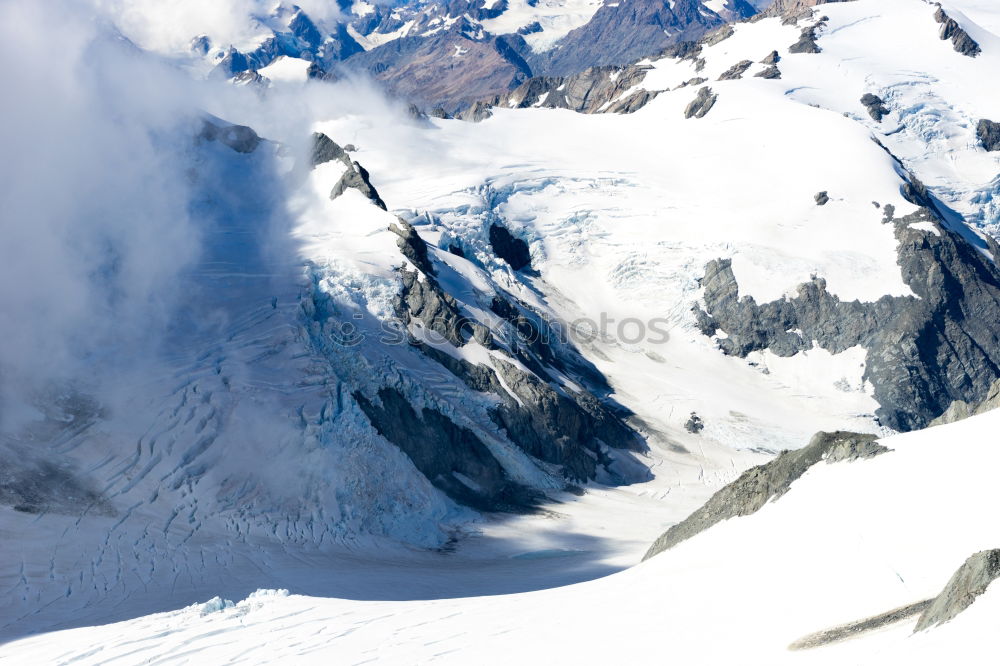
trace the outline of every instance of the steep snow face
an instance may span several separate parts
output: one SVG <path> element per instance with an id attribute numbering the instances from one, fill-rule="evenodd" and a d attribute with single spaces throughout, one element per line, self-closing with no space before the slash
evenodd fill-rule
<path id="1" fill-rule="evenodd" d="M 1000 647 L 993 625 L 998 606 L 996 584 L 951 622 L 913 635 L 916 615 L 838 643 L 805 650 L 789 650 L 790 644 L 809 634 L 871 617 L 936 596 L 969 555 L 1000 543 L 1000 529 L 993 518 L 993 475 L 1000 458 L 994 434 L 1000 425 L 1000 410 L 953 424 L 880 440 L 891 451 L 870 459 L 830 464 L 819 462 L 792 484 L 789 491 L 753 515 L 725 521 L 630 570 L 588 583 L 524 594 L 418 602 L 360 602 L 260 592 L 232 606 L 221 600 L 122 623 L 23 640 L 0 648 L 7 658 L 45 660 L 97 654 L 102 661 L 136 651 L 171 662 L 194 657 L 220 663 L 252 649 L 255 661 L 266 663 L 331 655 L 345 661 L 372 659 L 385 664 L 428 662 L 451 664 L 529 662 L 554 650 L 565 663 L 642 663 L 652 656 L 698 664 L 830 664 L 939 663 L 953 658 L 973 663 Z"/>

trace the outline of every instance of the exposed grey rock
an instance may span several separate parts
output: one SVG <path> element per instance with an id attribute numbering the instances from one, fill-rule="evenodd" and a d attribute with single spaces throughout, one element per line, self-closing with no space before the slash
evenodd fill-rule
<path id="1" fill-rule="evenodd" d="M 781 73 L 778 67 L 774 66 L 770 66 L 757 73 L 755 76 L 766 79 L 781 79 Z"/>
<path id="2" fill-rule="evenodd" d="M 413 227 L 403 219 L 397 218 L 399 224 L 391 224 L 388 229 L 400 237 L 397 244 L 403 255 L 425 274 L 433 276 L 437 273 L 429 259 L 426 243 L 419 236 Z"/>
<path id="3" fill-rule="evenodd" d="M 930 426 L 946 424 L 955 422 L 996 409 L 1000 408 L 1000 380 L 997 380 L 992 386 L 983 400 L 973 404 L 960 400 L 954 401 L 942 415 L 930 422 Z"/>
<path id="4" fill-rule="evenodd" d="M 696 322 L 707 336 L 721 329 L 728 335 L 717 342 L 724 353 L 744 357 L 752 351 L 767 349 L 786 357 L 812 347 L 813 341 L 834 354 L 859 344 L 868 351 L 864 378 L 874 386 L 874 396 L 880 407 L 876 413 L 882 424 L 903 431 L 923 427 L 940 415 L 957 399 L 976 404 L 986 398 L 1000 374 L 1000 331 L 992 323 L 1000 320 L 1000 269 L 961 236 L 942 225 L 935 214 L 926 208 L 903 218 L 893 218 L 894 212 L 887 204 L 885 222 L 894 224 L 902 278 L 918 297 L 884 296 L 874 303 L 844 302 L 827 291 L 825 281 L 819 277 L 799 286 L 797 296 L 758 305 L 751 296 L 740 298 L 729 260 L 709 261 L 703 281 L 705 309 L 695 306 Z M 914 222 L 931 222 L 940 231 L 938 235 L 909 227 Z M 906 193 L 916 201 L 923 190 L 917 182 Z"/>
<path id="5" fill-rule="evenodd" d="M 494 36 L 484 32 L 462 12 L 448 28 L 431 34 L 406 36 L 353 55 L 346 61 L 345 66 L 356 71 L 362 71 L 378 81 L 396 96 L 424 107 L 439 106 L 456 115 L 476 102 L 508 91 L 531 77 L 534 72 L 524 58 L 532 52 L 520 35 Z"/>
<path id="6" fill-rule="evenodd" d="M 498 404 L 489 410 L 490 419 L 505 432 L 509 440 L 531 456 L 560 467 L 567 481 L 583 481 L 595 478 L 600 469 L 614 477 L 614 462 L 606 453 L 606 447 L 636 451 L 646 449 L 643 440 L 623 422 L 626 412 L 616 413 L 587 390 L 570 393 L 546 382 L 546 367 L 556 367 L 562 372 L 579 377 L 578 368 L 569 366 L 556 356 L 541 337 L 525 337 L 520 340 L 528 348 L 510 348 L 510 353 L 533 372 L 525 372 L 513 364 L 494 358 L 495 369 L 456 358 L 435 345 L 411 340 L 426 355 L 439 363 L 475 391 L 492 394 L 498 398 Z M 417 318 L 425 329 L 433 331 L 458 348 L 474 338 L 489 348 L 500 349 L 489 330 L 476 322 L 461 316 L 456 302 L 441 290 L 433 278 L 418 279 L 416 272 L 402 271 L 403 288 L 397 304 L 397 312 L 406 324 Z M 518 309 L 501 299 L 502 307 L 495 302 L 493 309 L 504 313 L 505 317 L 513 322 L 520 318 Z M 622 480 L 636 480 L 622 476 Z"/>
<path id="7" fill-rule="evenodd" d="M 858 637 L 858 636 L 905 620 L 925 611 L 933 600 L 927 599 L 900 607 L 865 619 L 842 625 L 806 636 L 790 644 L 788 650 L 801 650 L 810 649 Z"/>
<path id="8" fill-rule="evenodd" d="M 981 119 L 977 126 L 977 136 L 984 148 L 988 151 L 1000 151 L 1000 123 L 995 122 L 985 119 Z"/>
<path id="9" fill-rule="evenodd" d="M 427 331 L 432 332 L 455 347 L 462 347 L 472 335 L 469 326 L 470 321 L 460 314 L 457 303 L 453 297 L 442 290 L 433 279 L 420 280 L 417 271 L 401 270 L 402 288 L 396 303 L 396 312 L 407 326 L 413 320 L 419 321 Z"/>
<path id="10" fill-rule="evenodd" d="M 252 128 L 246 126 L 218 124 L 204 118 L 201 131 L 198 135 L 198 140 L 217 141 L 240 153 L 249 153 L 254 151 L 262 140 Z"/>
<path id="11" fill-rule="evenodd" d="M 645 450 L 642 440 L 614 414 L 592 395 L 586 392 L 575 394 L 572 399 L 563 391 L 558 391 L 536 377 L 517 369 L 515 365 L 496 360 L 497 371 L 505 383 L 528 409 L 496 409 L 491 415 L 513 441 L 530 454 L 542 460 L 561 464 L 568 479 L 581 481 L 595 478 L 598 466 L 607 466 L 611 463 L 604 455 L 602 445 L 635 451 Z"/>
<path id="12" fill-rule="evenodd" d="M 492 223 L 489 229 L 489 241 L 496 255 L 507 263 L 516 271 L 531 267 L 530 251 L 526 242 L 512 235 L 505 227 Z"/>
<path id="13" fill-rule="evenodd" d="M 608 3 L 600 7 L 588 23 L 571 31 L 556 43 L 555 47 L 538 57 L 532 59 L 532 68 L 539 73 L 566 76 L 594 66 L 627 64 L 658 53 L 675 44 L 694 41 L 717 29 L 725 30 L 728 22 L 749 17 L 756 13 L 752 6 L 741 0 L 729 2 L 722 16 L 713 12 L 706 12 L 703 4 L 697 0 L 677 0 L 667 4 L 659 0 L 630 0 L 622 3 Z"/>
<path id="14" fill-rule="evenodd" d="M 848 462 L 875 457 L 891 450 L 886 447 L 878 444 L 873 436 L 861 435 L 863 436 L 838 438 L 830 444 L 824 459 L 829 464 L 841 462 Z"/>
<path id="15" fill-rule="evenodd" d="M 873 457 L 890 450 L 875 443 L 876 435 L 839 431 L 831 433 L 818 432 L 805 448 L 794 451 L 786 451 L 767 463 L 749 469 L 734 481 L 718 491 L 702 506 L 683 521 L 673 526 L 657 539 L 644 556 L 645 560 L 667 550 L 724 520 L 755 513 L 771 500 L 779 498 L 789 490 L 792 483 L 819 461 L 826 459 L 830 462 L 841 462 Z"/>
<path id="16" fill-rule="evenodd" d="M 350 169 L 353 169 L 353 165 L 346 151 L 324 134 L 320 133 L 313 133 L 312 138 L 311 163 L 314 167 L 332 160 L 339 160 Z"/>
<path id="17" fill-rule="evenodd" d="M 409 341 L 476 392 L 492 394 L 498 400 L 487 415 L 511 442 L 533 457 L 559 467 L 567 480 L 576 482 L 595 478 L 635 480 L 635 469 L 626 473 L 619 469 L 617 459 L 607 453 L 609 449 L 645 450 L 645 443 L 624 421 L 629 412 L 599 399 L 592 391 L 596 390 L 606 397 L 611 391 L 602 375 L 574 350 L 562 343 L 547 322 L 497 292 L 488 308 L 510 326 L 496 328 L 497 333 L 461 313 L 460 304 L 437 283 L 427 248 L 412 226 L 401 220 L 392 230 L 400 236 L 400 249 L 420 270 L 400 270 L 401 288 L 395 304 L 396 314 L 406 327 L 418 321 L 424 330 L 437 336 Z M 473 364 L 450 355 L 438 341 L 460 348 L 472 339 L 513 359 L 509 363 L 494 354 L 491 364 Z M 572 377 L 579 389 L 569 392 L 554 380 L 554 376 Z M 527 372 L 512 362 L 518 360 Z"/>
<path id="18" fill-rule="evenodd" d="M 757 20 L 774 17 L 782 17 L 784 24 L 797 24 L 798 21 L 811 18 L 814 13 L 814 8 L 820 5 L 838 2 L 845 2 L 854 0 L 774 0 L 759 14 L 750 20 Z"/>
<path id="19" fill-rule="evenodd" d="M 678 89 L 686 87 L 700 85 L 708 80 L 701 77 L 695 77 L 678 85 L 675 89 Z"/>
<path id="20" fill-rule="evenodd" d="M 717 29 L 708 33 L 698 41 L 699 45 L 710 47 L 722 42 L 731 37 L 736 32 L 730 24 L 725 24 Z"/>
<path id="21" fill-rule="evenodd" d="M 940 4 L 935 14 L 935 20 L 941 25 L 940 32 L 940 38 L 943 40 L 951 40 L 954 50 L 963 55 L 974 57 L 978 56 L 981 52 L 981 48 L 961 26 L 944 11 Z"/>
<path id="22" fill-rule="evenodd" d="M 921 631 L 949 621 L 967 609 L 980 595 L 984 593 L 990 584 L 1000 576 L 1000 548 L 978 552 L 972 555 L 966 561 L 954 574 L 940 594 L 935 598 L 919 618 L 914 631 Z"/>
<path id="23" fill-rule="evenodd" d="M 773 50 L 770 54 L 760 61 L 762 64 L 769 65 L 777 65 L 780 60 L 780 56 L 777 50 Z"/>
<path id="24" fill-rule="evenodd" d="M 594 67 L 569 77 L 536 77 L 528 80 L 509 93 L 488 101 L 489 105 L 504 108 L 523 108 L 537 106 L 548 108 L 564 108 L 584 113 L 612 112 L 629 113 L 640 108 L 658 93 L 651 91 L 640 90 L 621 100 L 621 94 L 640 85 L 650 68 L 646 66 L 630 65 L 624 67 L 616 66 Z"/>
<path id="25" fill-rule="evenodd" d="M 865 93 L 860 100 L 861 104 L 866 107 L 871 117 L 877 122 L 881 122 L 884 116 L 890 113 L 890 110 L 884 105 L 884 101 L 879 97 L 870 93 Z"/>
<path id="26" fill-rule="evenodd" d="M 369 173 L 355 160 L 349 166 L 331 190 L 330 199 L 335 199 L 340 196 L 349 188 L 355 188 L 376 205 L 386 211 L 386 205 L 370 181 Z"/>
<path id="27" fill-rule="evenodd" d="M 642 108 L 656 97 L 663 91 L 657 91 L 637 90 L 628 96 L 620 100 L 613 103 L 607 107 L 606 112 L 611 113 L 632 113 Z"/>
<path id="28" fill-rule="evenodd" d="M 479 122 L 492 116 L 491 107 L 490 103 L 483 101 L 477 101 L 472 105 L 454 116 L 460 119 L 473 122 Z"/>
<path id="29" fill-rule="evenodd" d="M 442 107 L 437 107 L 431 111 L 429 115 L 432 117 L 442 119 L 450 119 L 453 117 L 445 111 Z"/>
<path id="30" fill-rule="evenodd" d="M 700 433 L 704 428 L 704 424 L 702 420 L 695 412 L 691 412 L 689 419 L 685 424 L 685 428 L 689 433 L 696 434 Z"/>
<path id="31" fill-rule="evenodd" d="M 748 60 L 743 60 L 731 67 L 720 75 L 718 79 L 720 81 L 741 79 L 743 74 L 753 65 L 752 61 Z"/>
<path id="32" fill-rule="evenodd" d="M 539 497 L 537 493 L 510 480 L 502 467 L 486 446 L 472 431 L 457 425 L 438 410 L 423 406 L 418 412 L 398 389 L 383 387 L 378 392 L 377 401 L 369 399 L 359 392 L 354 392 L 354 397 L 373 425 L 381 435 L 401 448 L 420 471 L 437 487 L 458 502 L 483 511 L 522 511 L 534 504 Z"/>
<path id="33" fill-rule="evenodd" d="M 695 118 L 703 118 L 710 110 L 714 105 L 718 96 L 712 92 L 710 87 L 705 86 L 699 90 L 694 100 L 686 107 L 684 115 L 686 119 Z"/>
<path id="34" fill-rule="evenodd" d="M 475 391 L 494 394 L 500 400 L 490 411 L 490 419 L 506 433 L 510 440 L 527 453 L 545 462 L 559 466 L 567 481 L 580 482 L 595 478 L 600 467 L 608 471 L 614 462 L 606 455 L 605 447 L 636 451 L 644 451 L 645 445 L 635 432 L 623 423 L 621 416 L 612 412 L 591 394 L 586 392 L 571 394 L 555 388 L 511 364 L 497 360 L 495 370 L 486 366 L 473 364 L 426 345 L 420 345 L 423 352 L 436 360 Z"/>
<path id="35" fill-rule="evenodd" d="M 235 85 L 252 87 L 260 89 L 264 89 L 269 85 L 269 81 L 255 70 L 246 70 L 235 75 L 232 80 Z"/>
<path id="36" fill-rule="evenodd" d="M 537 20 L 527 25 L 523 26 L 517 30 L 518 34 L 523 35 L 534 34 L 542 31 L 543 29 L 541 25 Z"/>
<path id="37" fill-rule="evenodd" d="M 798 41 L 789 47 L 789 52 L 797 54 L 809 54 L 820 53 L 821 50 L 817 42 L 818 30 L 823 26 L 823 21 L 817 22 L 817 24 L 804 28 L 801 33 Z"/>
<path id="38" fill-rule="evenodd" d="M 814 197 L 815 202 L 818 206 L 822 206 L 829 202 L 830 199 L 827 191 L 822 191 L 817 193 Z"/>

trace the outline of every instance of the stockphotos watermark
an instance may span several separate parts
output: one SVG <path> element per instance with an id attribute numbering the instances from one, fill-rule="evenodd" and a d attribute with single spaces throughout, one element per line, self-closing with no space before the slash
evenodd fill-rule
<path id="1" fill-rule="evenodd" d="M 636 345 L 641 343 L 660 344 L 668 342 L 671 320 L 664 318 L 643 319 L 635 317 L 618 319 L 602 312 L 596 318 L 582 317 L 571 321 L 555 320 L 534 320 L 519 316 L 507 321 L 516 339 L 529 346 L 540 343 L 544 345 L 561 344 L 588 345 L 598 341 L 608 344 Z M 334 343 L 346 347 L 355 347 L 373 338 L 383 345 L 408 345 L 414 336 L 400 320 L 380 320 L 378 327 L 370 328 L 358 324 L 367 317 L 359 312 L 351 318 L 358 322 L 343 321 L 333 325 L 328 332 Z M 471 318 L 448 316 L 429 320 L 414 319 L 419 324 L 422 341 L 432 346 L 450 344 L 456 340 L 467 341 L 475 338 L 477 330 L 485 331 L 487 327 Z"/>

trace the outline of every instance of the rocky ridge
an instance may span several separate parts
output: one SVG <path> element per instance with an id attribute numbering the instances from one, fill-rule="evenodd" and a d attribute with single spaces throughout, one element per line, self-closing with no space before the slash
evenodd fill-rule
<path id="1" fill-rule="evenodd" d="M 777 500 L 789 490 L 793 482 L 804 474 L 814 465 L 824 460 L 828 463 L 846 462 L 877 456 L 890 450 L 876 443 L 875 435 L 839 431 L 817 433 L 806 447 L 792 451 L 785 451 L 769 462 L 749 469 L 732 482 L 718 491 L 701 507 L 681 522 L 673 526 L 655 541 L 644 556 L 645 560 L 667 550 L 725 520 L 755 513 L 770 501 Z"/>

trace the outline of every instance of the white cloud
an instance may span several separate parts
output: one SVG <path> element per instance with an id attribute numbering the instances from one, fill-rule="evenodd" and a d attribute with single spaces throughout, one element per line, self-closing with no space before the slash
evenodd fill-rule
<path id="1" fill-rule="evenodd" d="M 0 348 L 0 380 L 7 384 L 86 373 L 86 364 L 97 358 L 127 353 L 152 345 L 174 302 L 177 276 L 197 255 L 200 242 L 187 210 L 189 190 L 179 153 L 185 148 L 172 138 L 179 131 L 191 132 L 192 90 L 177 73 L 141 56 L 75 3 L 54 1 L 42 3 L 0 3 L 0 60 L 6 64 L 4 87 L 5 103 L 0 130 L 4 159 L 0 164 L 0 330 L 5 338 Z"/>

